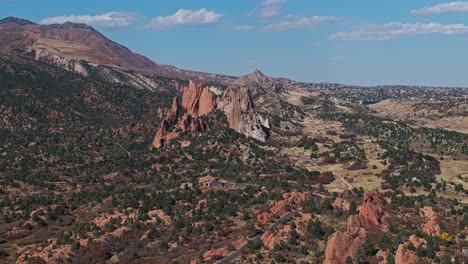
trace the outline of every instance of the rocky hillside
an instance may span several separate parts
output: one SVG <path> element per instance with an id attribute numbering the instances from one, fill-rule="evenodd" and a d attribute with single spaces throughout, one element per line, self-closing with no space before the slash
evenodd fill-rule
<path id="1" fill-rule="evenodd" d="M 0 50 L 10 54 L 14 54 L 52 63 L 73 71 L 86 75 L 90 71 L 83 64 L 110 66 L 119 70 L 133 71 L 147 75 L 153 75 L 187 79 L 192 78 L 200 78 L 211 81 L 224 82 L 230 81 L 229 77 L 189 71 L 179 69 L 173 66 L 158 64 L 142 55 L 134 53 L 127 48 L 109 39 L 90 26 L 68 22 L 63 24 L 41 25 L 21 18 L 10 17 L 0 20 Z"/>

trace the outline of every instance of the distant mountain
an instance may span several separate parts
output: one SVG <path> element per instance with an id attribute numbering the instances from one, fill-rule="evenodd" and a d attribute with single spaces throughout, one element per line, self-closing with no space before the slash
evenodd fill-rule
<path id="1" fill-rule="evenodd" d="M 256 70 L 246 75 L 241 77 L 239 77 L 231 83 L 236 86 L 247 86 L 251 88 L 253 95 L 260 95 L 268 93 L 273 92 L 277 93 L 283 90 L 287 85 L 291 83 L 291 81 L 286 79 L 278 78 L 273 78 L 266 75 L 258 70 Z"/>
<path id="2" fill-rule="evenodd" d="M 149 59 L 143 56 L 132 52 L 124 46 L 110 40 L 100 33 L 95 30 L 91 27 L 84 24 L 77 24 L 68 22 L 61 25 L 57 24 L 49 25 L 39 25 L 24 19 L 10 17 L 0 21 L 0 48 L 8 52 L 12 51 L 21 52 L 33 52 L 36 58 L 48 55 L 58 55 L 68 59 L 84 59 L 94 63 L 115 66 L 138 71 L 150 71 L 154 70 L 171 71 L 175 70 L 175 67 L 156 64 Z"/>
<path id="3" fill-rule="evenodd" d="M 83 71 L 82 66 L 76 65 L 76 61 L 85 61 L 93 65 L 103 65 L 144 74 L 152 74 L 187 79 L 207 80 L 210 81 L 216 80 L 225 84 L 230 78 L 225 76 L 182 70 L 170 65 L 164 65 L 156 63 L 144 56 L 133 52 L 127 48 L 109 39 L 88 25 L 68 22 L 63 24 L 41 25 L 35 23 L 24 19 L 13 17 L 9 17 L 4 19 L 0 20 L 0 50 L 8 54 L 13 54 L 30 57 L 36 60 L 51 62 L 65 68 L 79 72 Z"/>

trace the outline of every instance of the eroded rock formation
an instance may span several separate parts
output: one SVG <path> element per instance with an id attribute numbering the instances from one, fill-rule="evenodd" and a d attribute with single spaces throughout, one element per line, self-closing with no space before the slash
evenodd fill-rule
<path id="1" fill-rule="evenodd" d="M 383 210 L 384 206 L 384 202 L 379 193 L 375 191 L 367 191 L 364 195 L 364 203 L 358 207 L 359 214 L 354 216 L 350 216 L 348 220 L 348 225 L 353 229 L 360 227 L 372 227 L 377 228 L 383 231 L 388 231 L 388 226 L 385 220 L 385 214 Z"/>
<path id="2" fill-rule="evenodd" d="M 334 233 L 328 238 L 327 245 L 325 253 L 325 259 L 324 264 L 344 264 L 347 257 L 349 256 L 353 258 L 364 243 L 368 233 L 364 228 L 360 227 L 354 230 L 347 230 L 343 232 L 338 231 Z"/>
<path id="3" fill-rule="evenodd" d="M 264 142 L 268 137 L 268 132 L 270 128 L 270 124 L 268 119 L 263 117 L 254 110 L 254 104 L 250 96 L 248 88 L 243 87 L 238 90 L 229 89 L 225 93 L 218 107 L 223 110 L 228 118 L 228 121 L 231 128 L 245 135 Z"/>
<path id="4" fill-rule="evenodd" d="M 213 93 L 208 87 L 204 87 L 200 84 L 190 82 L 188 87 L 178 88 L 183 93 L 181 105 L 186 111 L 182 117 L 179 117 L 179 106 L 177 98 L 174 99 L 171 111 L 167 113 L 166 117 L 161 123 L 158 131 L 154 139 L 152 146 L 156 148 L 160 148 L 165 145 L 172 139 L 178 137 L 179 133 L 184 131 L 203 132 L 205 127 L 200 117 L 209 113 L 215 109 L 220 109 L 226 114 L 230 127 L 242 134 L 264 142 L 267 139 L 270 126 L 268 119 L 263 117 L 254 110 L 254 105 L 247 88 L 241 88 L 238 90 L 229 89 L 225 93 L 221 100 L 215 97 Z"/>
<path id="5" fill-rule="evenodd" d="M 343 264 L 349 255 L 352 259 L 364 243 L 368 234 L 367 228 L 377 228 L 385 232 L 388 228 L 385 222 L 385 214 L 383 210 L 384 202 L 379 193 L 375 191 L 366 191 L 364 195 L 364 203 L 359 208 L 359 214 L 348 218 L 347 228 L 344 232 L 338 231 L 332 234 L 328 239 L 325 254 L 325 264 Z"/>
<path id="6" fill-rule="evenodd" d="M 434 211 L 432 207 L 425 207 L 420 210 L 421 217 L 422 216 L 426 218 L 426 222 L 424 223 L 422 227 L 422 231 L 429 235 L 434 236 L 438 236 L 441 234 L 441 230 L 439 225 L 439 221 L 437 213 Z"/>
<path id="7" fill-rule="evenodd" d="M 414 264 L 419 263 L 419 258 L 414 251 L 411 250 L 406 247 L 408 247 L 410 243 L 416 248 L 420 246 L 424 246 L 425 248 L 426 242 L 425 240 L 420 238 L 415 235 L 411 235 L 408 241 L 399 245 L 397 250 L 395 254 L 395 263 L 398 264 Z"/>
<path id="8" fill-rule="evenodd" d="M 212 92 L 207 87 L 203 88 L 201 84 L 197 84 L 193 82 L 190 82 L 188 88 L 183 90 L 182 107 L 187 110 L 187 114 L 194 116 L 202 116 L 210 112 L 216 108 L 216 101 L 213 96 Z"/>

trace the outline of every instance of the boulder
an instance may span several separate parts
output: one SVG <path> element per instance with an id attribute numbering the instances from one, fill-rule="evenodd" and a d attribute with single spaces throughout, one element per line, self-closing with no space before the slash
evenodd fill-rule
<path id="1" fill-rule="evenodd" d="M 418 263 L 419 258 L 417 256 L 414 251 L 412 251 L 406 248 L 406 244 L 404 243 L 399 245 L 395 255 L 395 264 L 414 264 Z"/>
<path id="2" fill-rule="evenodd" d="M 432 207 L 425 207 L 419 210 L 422 217 L 426 218 L 426 222 L 424 223 L 422 227 L 422 231 L 429 235 L 434 236 L 440 236 L 441 232 L 441 230 L 439 224 L 439 218 L 437 214 L 433 209 Z"/>
<path id="3" fill-rule="evenodd" d="M 333 201 L 332 206 L 336 211 L 336 209 L 340 209 L 344 211 L 348 211 L 350 207 L 350 202 L 341 198 L 337 198 Z"/>

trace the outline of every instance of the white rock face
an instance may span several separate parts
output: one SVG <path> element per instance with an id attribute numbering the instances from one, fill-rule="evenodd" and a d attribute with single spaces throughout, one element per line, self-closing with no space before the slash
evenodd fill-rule
<path id="1" fill-rule="evenodd" d="M 218 108 L 224 111 L 228 119 L 230 127 L 242 134 L 256 139 L 260 141 L 265 142 L 269 135 L 268 134 L 270 127 L 269 120 L 257 113 L 254 109 L 254 105 L 247 88 L 243 87 L 238 90 L 229 89 L 225 93 L 219 104 Z"/>

